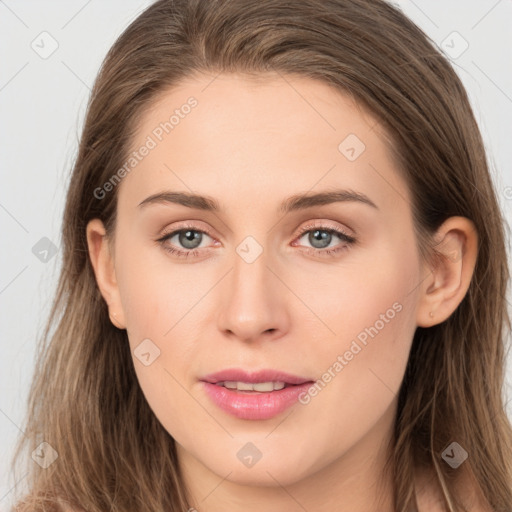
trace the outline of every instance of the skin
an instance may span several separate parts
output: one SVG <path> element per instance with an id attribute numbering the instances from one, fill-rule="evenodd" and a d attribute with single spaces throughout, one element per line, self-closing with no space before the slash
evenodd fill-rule
<path id="1" fill-rule="evenodd" d="M 269 75 L 257 81 L 239 74 L 197 75 L 159 96 L 143 117 L 132 147 L 139 148 L 156 126 L 194 95 L 199 104 L 123 179 L 119 187 L 115 237 L 108 239 L 101 221 L 95 219 L 86 227 L 90 254 L 99 287 L 116 326 L 127 331 L 132 352 L 147 337 L 160 349 L 160 356 L 148 367 L 133 359 L 139 383 L 155 415 L 177 443 L 179 459 L 191 496 L 191 505 L 201 512 L 336 510 L 342 511 L 393 510 L 389 472 L 381 475 L 395 416 L 397 399 L 415 329 L 441 323 L 455 310 L 467 291 L 475 264 L 477 240 L 472 222 L 459 216 L 448 219 L 436 234 L 447 257 L 430 266 L 420 258 L 413 229 L 410 193 L 398 170 L 386 133 L 373 117 L 345 95 L 320 82 L 304 78 Z M 221 411 L 204 392 L 199 377 L 230 367 L 276 369 L 317 380 L 346 352 L 358 334 L 374 324 L 396 302 L 403 308 L 306 406 L 298 403 L 283 413 L 266 421 L 241 420 Z M 366 195 L 378 208 L 356 201 L 339 202 L 284 214 L 278 212 L 279 203 L 291 195 L 333 190 L 346 188 Z M 223 210 L 213 213 L 169 203 L 138 206 L 146 197 L 165 191 L 192 192 L 216 198 Z M 198 255 L 180 259 L 166 251 L 165 246 L 188 251 L 176 235 L 163 243 L 156 240 L 183 227 L 184 223 L 203 233 Z M 333 235 L 328 249 L 343 248 L 329 257 L 307 235 L 318 228 L 342 230 L 357 240 L 351 245 Z M 352 162 L 337 149 L 348 134 L 356 134 L 367 148 Z M 263 254 L 249 264 L 235 250 L 248 235 L 263 248 Z M 236 453 L 249 441 L 259 449 L 263 457 L 250 469 L 240 462 Z M 313 221 L 316 225 L 300 236 L 299 230 Z"/>

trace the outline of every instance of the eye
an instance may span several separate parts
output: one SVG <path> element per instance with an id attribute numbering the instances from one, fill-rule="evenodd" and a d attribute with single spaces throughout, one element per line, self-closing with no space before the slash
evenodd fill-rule
<path id="1" fill-rule="evenodd" d="M 311 244 L 312 247 L 305 247 L 306 252 L 309 253 L 322 256 L 326 255 L 330 256 L 343 250 L 347 249 L 356 242 L 356 239 L 339 229 L 335 229 L 329 226 L 315 224 L 311 225 L 307 225 L 302 228 L 299 235 L 299 240 L 307 237 L 307 242 Z M 335 244 L 334 248 L 330 248 L 332 242 L 336 242 L 336 238 L 342 241 L 342 243 Z M 297 243 L 293 243 L 292 245 L 297 245 Z"/>
<path id="2" fill-rule="evenodd" d="M 204 239 L 204 235 L 211 238 L 209 234 L 206 231 L 197 229 L 192 226 L 185 226 L 184 228 L 165 234 L 157 240 L 162 246 L 168 252 L 179 257 L 197 256 L 201 251 L 197 250 L 203 241 Z"/>
<path id="3" fill-rule="evenodd" d="M 326 225 L 311 224 L 303 227 L 300 231 L 298 241 L 308 235 L 307 240 L 313 247 L 304 247 L 301 249 L 309 254 L 325 256 L 330 256 L 349 248 L 349 246 L 355 243 L 356 239 L 343 231 Z M 179 229 L 165 234 L 157 240 L 167 252 L 178 257 L 182 257 L 186 258 L 190 256 L 194 257 L 200 255 L 202 251 L 201 244 L 204 240 L 204 236 L 212 238 L 208 231 L 197 229 L 191 225 Z M 336 239 L 343 241 L 332 248 L 331 243 L 336 241 Z M 299 245 L 295 242 L 292 242 L 293 247 Z"/>

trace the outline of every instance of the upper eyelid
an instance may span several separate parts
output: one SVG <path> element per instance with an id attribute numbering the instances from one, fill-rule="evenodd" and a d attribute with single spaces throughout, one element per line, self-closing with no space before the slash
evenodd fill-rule
<path id="1" fill-rule="evenodd" d="M 162 234 L 159 239 L 169 238 L 181 232 L 185 231 L 190 230 L 206 234 L 212 238 L 215 238 L 209 231 L 203 228 L 194 227 L 188 226 L 184 226 L 182 227 L 175 228 L 168 230 L 164 230 Z"/>
<path id="2" fill-rule="evenodd" d="M 314 223 L 307 223 L 302 226 L 298 231 L 298 235 L 301 235 L 311 230 L 316 229 L 327 231 L 333 231 L 342 233 L 347 236 L 351 236 L 349 232 L 353 230 L 338 226 L 332 226 L 325 222 L 327 221 L 314 221 Z"/>

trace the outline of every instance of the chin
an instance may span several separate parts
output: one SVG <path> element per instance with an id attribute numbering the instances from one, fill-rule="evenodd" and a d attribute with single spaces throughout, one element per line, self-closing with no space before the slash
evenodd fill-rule
<path id="1" fill-rule="evenodd" d="M 316 460 L 311 457 L 311 450 L 306 449 L 307 443 L 302 439 L 293 443 L 291 447 L 284 447 L 278 443 L 266 442 L 263 437 L 258 440 L 255 436 L 253 445 L 246 435 L 243 440 L 231 440 L 230 446 L 219 446 L 219 451 L 211 452 L 205 457 L 205 453 L 192 453 L 201 464 L 220 477 L 236 484 L 253 486 L 274 487 L 278 485 L 286 486 L 294 484 L 313 474 L 323 467 L 327 457 L 319 455 Z"/>

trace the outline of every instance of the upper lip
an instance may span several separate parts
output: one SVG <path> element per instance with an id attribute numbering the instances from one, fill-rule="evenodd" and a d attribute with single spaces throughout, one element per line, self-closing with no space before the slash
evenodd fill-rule
<path id="1" fill-rule="evenodd" d="M 312 379 L 303 377 L 272 369 L 264 369 L 250 372 L 242 369 L 232 368 L 213 373 L 204 376 L 199 380 L 214 384 L 229 381 L 250 383 L 273 382 L 283 382 L 286 384 L 296 385 L 305 383 L 312 382 Z"/>

